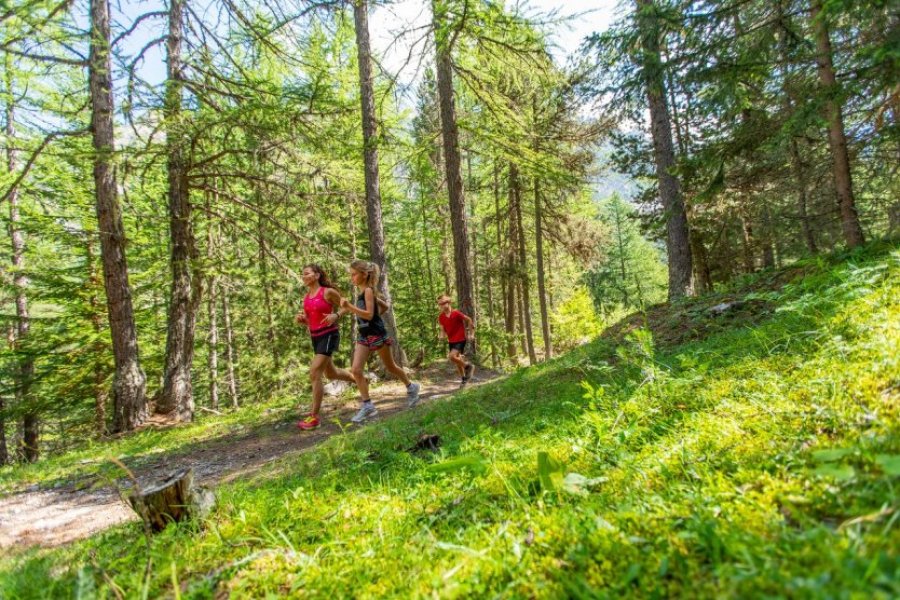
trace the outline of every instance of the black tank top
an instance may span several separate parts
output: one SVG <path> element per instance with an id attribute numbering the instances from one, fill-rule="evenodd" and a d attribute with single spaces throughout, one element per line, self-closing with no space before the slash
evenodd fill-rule
<path id="1" fill-rule="evenodd" d="M 358 330 L 360 337 L 377 336 L 381 337 L 386 335 L 387 333 L 384 323 L 379 313 L 379 307 L 376 299 L 374 306 L 374 312 L 371 320 L 366 320 L 361 317 L 357 316 Z M 366 310 L 365 294 L 363 293 L 357 297 L 356 306 L 362 310 Z"/>

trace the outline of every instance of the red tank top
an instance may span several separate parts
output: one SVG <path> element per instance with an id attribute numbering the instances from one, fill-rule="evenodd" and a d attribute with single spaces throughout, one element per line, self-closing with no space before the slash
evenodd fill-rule
<path id="1" fill-rule="evenodd" d="M 323 322 L 325 317 L 333 312 L 333 306 L 324 298 L 325 288 L 321 286 L 312 298 L 307 294 L 304 298 L 303 305 L 308 321 L 308 325 L 311 335 L 315 337 L 337 330 L 338 328 L 335 324 L 329 325 Z"/>

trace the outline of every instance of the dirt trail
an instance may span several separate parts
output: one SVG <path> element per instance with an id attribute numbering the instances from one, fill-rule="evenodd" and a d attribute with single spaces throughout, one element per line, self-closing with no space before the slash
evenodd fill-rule
<path id="1" fill-rule="evenodd" d="M 357 401 L 326 397 L 322 410 L 323 425 L 313 432 L 300 432 L 296 429 L 297 411 L 282 411 L 273 419 L 248 429 L 245 425 L 213 439 L 207 439 L 168 454 L 162 454 L 148 462 L 133 466 L 125 459 L 140 485 L 146 486 L 182 468 L 193 467 L 195 482 L 212 488 L 256 471 L 266 464 L 283 456 L 302 452 L 319 444 L 341 429 L 332 422 L 337 416 L 343 424 L 347 422 L 358 407 Z M 52 547 L 84 538 L 124 522 L 137 519 L 137 515 L 124 503 L 118 490 L 111 485 L 95 489 L 84 489 L 84 479 L 75 474 L 70 480 L 82 480 L 80 484 L 69 481 L 52 489 L 32 488 L 0 498 L 0 549 L 34 546 Z M 454 373 L 444 367 L 422 373 L 421 405 L 453 393 L 460 388 Z M 400 383 L 391 382 L 373 388 L 372 393 L 380 412 L 373 421 L 385 420 L 406 409 L 405 389 Z M 497 377 L 496 373 L 483 371 L 475 375 L 472 386 Z M 115 485 L 128 486 L 128 482 L 123 480 Z"/>

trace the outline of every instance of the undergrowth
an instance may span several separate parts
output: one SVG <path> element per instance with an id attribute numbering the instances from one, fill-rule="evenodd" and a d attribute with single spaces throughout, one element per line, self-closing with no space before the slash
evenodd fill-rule
<path id="1" fill-rule="evenodd" d="M 248 479 L 218 488 L 219 507 L 204 522 L 172 526 L 146 544 L 138 524 L 128 524 L 58 550 L 31 550 L 0 560 L 0 597 L 255 597 L 621 597 L 900 597 L 900 573 L 897 487 L 900 467 L 900 250 L 874 246 L 840 258 L 812 260 L 792 268 L 793 278 L 767 272 L 730 296 L 753 308 L 752 319 L 713 314 L 708 308 L 722 298 L 699 299 L 667 308 L 665 319 L 643 320 L 556 359 L 368 427 L 334 436 L 312 452 L 279 460 Z M 423 432 L 441 436 L 438 450 L 407 451 Z M 688 325 L 703 335 L 665 336 L 666 319 Z"/>

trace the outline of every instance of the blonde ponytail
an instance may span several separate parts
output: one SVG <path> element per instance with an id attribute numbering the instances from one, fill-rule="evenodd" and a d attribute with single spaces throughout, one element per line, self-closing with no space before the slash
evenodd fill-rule
<path id="1" fill-rule="evenodd" d="M 350 265 L 351 268 L 355 270 L 366 274 L 366 284 L 373 289 L 376 298 L 380 297 L 378 290 L 378 284 L 380 276 L 380 268 L 376 263 L 359 259 L 353 261 Z"/>

